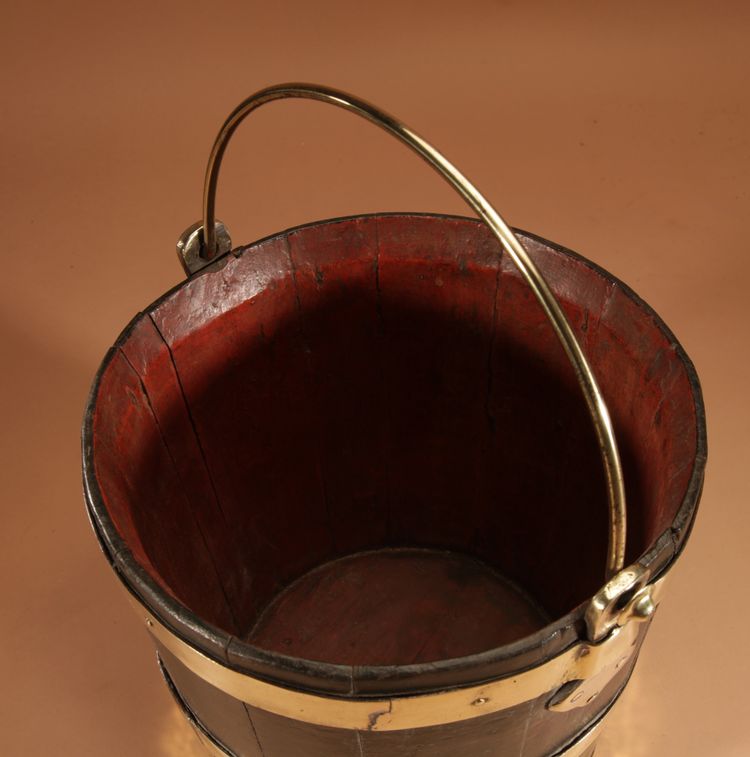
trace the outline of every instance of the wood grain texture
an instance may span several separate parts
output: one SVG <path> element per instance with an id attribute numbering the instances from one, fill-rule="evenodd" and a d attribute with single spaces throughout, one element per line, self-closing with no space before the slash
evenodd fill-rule
<path id="1" fill-rule="evenodd" d="M 449 688 L 510 675 L 556 655 L 583 634 L 582 604 L 602 583 L 607 531 L 606 497 L 597 445 L 574 375 L 538 303 L 484 227 L 470 219 L 389 215 L 346 219 L 302 227 L 236 251 L 163 297 L 128 327 L 102 368 L 84 432 L 90 507 L 103 544 L 135 593 L 173 629 L 234 667 L 288 686 L 344 697 L 392 696 Z M 662 567 L 672 559 L 689 529 L 700 492 L 705 454 L 699 388 L 687 357 L 658 317 L 621 283 L 570 252 L 527 234 L 522 236 L 578 333 L 608 400 L 623 457 L 629 501 L 628 555 Z M 533 757 L 549 753 L 579 734 L 615 698 L 629 671 L 622 671 L 594 706 L 550 718 L 541 699 L 515 712 L 410 734 L 360 734 L 317 728 L 233 705 L 229 724 L 209 687 L 177 671 L 174 679 L 189 701 L 222 731 L 236 729 L 246 739 L 248 721 L 262 757 L 295 755 L 468 754 L 475 757 L 511 747 Z M 500 574 L 522 588 L 524 601 L 510 592 Z M 550 613 L 548 625 L 531 606 Z"/>
<path id="2" fill-rule="evenodd" d="M 548 621 L 546 615 L 523 593 L 485 565 L 465 556 L 431 550 L 392 549 L 360 553 L 324 564 L 296 581 L 271 603 L 247 637 L 251 644 L 297 657 L 349 665 L 409 665 L 470 655 L 511 642 L 540 630 Z"/>
<path id="3" fill-rule="evenodd" d="M 134 555 L 142 560 L 144 569 L 151 571 L 165 590 L 192 608 L 210 622 L 224 628 L 233 628 L 234 622 L 218 576 L 212 555 L 190 507 L 189 501 L 143 383 L 123 352 L 117 352 L 99 390 L 106 399 L 101 403 L 95 418 L 97 474 L 108 505 L 124 538 L 130 537 Z"/>
<path id="4" fill-rule="evenodd" d="M 356 731 L 316 726 L 277 715 L 234 701 L 189 671 L 165 650 L 159 648 L 164 666 L 191 714 L 220 742 L 242 757 L 411 757 L 419 754 L 434 757 L 453 757 L 460 754 L 469 757 L 495 757 L 506 754 L 521 757 L 547 757 L 570 745 L 606 714 L 632 672 L 634 660 L 618 673 L 592 705 L 564 713 L 551 713 L 545 706 L 550 693 L 502 711 L 470 720 L 431 727 L 390 732 Z"/>

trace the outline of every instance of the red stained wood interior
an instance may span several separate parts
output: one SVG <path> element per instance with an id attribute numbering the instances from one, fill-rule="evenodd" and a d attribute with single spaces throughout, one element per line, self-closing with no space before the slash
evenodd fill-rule
<path id="1" fill-rule="evenodd" d="M 384 549 L 352 555 L 323 564 L 290 585 L 271 602 L 247 637 L 248 641 L 260 647 L 303 658 L 353 665 L 415 664 L 470 655 L 515 641 L 544 627 L 549 619 L 532 600 L 485 564 L 467 556 L 427 550 Z"/>
<path id="2" fill-rule="evenodd" d="M 574 376 L 539 305 L 485 227 L 469 220 L 384 215 L 305 227 L 247 248 L 219 270 L 196 276 L 139 319 L 101 375 L 94 418 L 94 464 L 108 512 L 136 558 L 163 588 L 209 622 L 270 649 L 303 653 L 336 662 L 401 663 L 479 651 L 529 633 L 533 625 L 513 594 L 503 616 L 496 601 L 506 583 L 488 581 L 497 571 L 522 588 L 553 617 L 561 617 L 599 588 L 604 576 L 608 508 L 595 438 Z M 636 559 L 671 523 L 684 497 L 696 450 L 694 401 L 685 366 L 651 315 L 618 286 L 576 258 L 528 238 L 524 242 L 552 285 L 592 362 L 614 419 L 625 467 L 629 508 L 629 560 Z M 366 624 L 367 596 L 393 594 L 391 618 L 362 633 L 362 646 L 342 623 Z M 418 651 L 415 637 L 440 614 L 453 619 Z M 431 558 L 393 559 L 393 548 L 432 549 Z M 258 623 L 268 607 L 285 608 L 276 625 Z M 383 623 L 402 629 L 403 645 L 387 642 Z M 373 550 L 385 550 L 362 563 L 332 560 Z M 489 637 L 478 616 L 503 621 Z M 475 584 L 461 604 L 456 579 Z M 330 642 L 306 647 L 300 639 L 327 635 Z M 443 608 L 420 600 L 439 603 L 441 580 L 445 585 Z M 331 609 L 350 604 L 352 616 Z M 464 555 L 464 572 L 453 570 Z M 462 624 L 468 637 L 452 632 Z"/>

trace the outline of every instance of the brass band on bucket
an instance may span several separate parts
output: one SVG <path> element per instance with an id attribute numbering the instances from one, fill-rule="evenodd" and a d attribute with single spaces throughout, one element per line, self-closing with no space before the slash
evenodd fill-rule
<path id="1" fill-rule="evenodd" d="M 159 666 L 177 704 L 187 719 L 205 750 L 210 754 L 219 757 L 233 757 L 233 754 L 228 747 L 224 746 L 214 734 L 202 723 L 197 714 L 193 712 L 180 695 L 161 659 L 157 654 Z M 571 744 L 562 750 L 555 753 L 554 757 L 587 757 L 597 741 L 606 722 L 609 711 L 601 717 L 587 730 Z"/>
<path id="2" fill-rule="evenodd" d="M 513 676 L 483 684 L 440 692 L 375 699 L 348 699 L 294 690 L 261 680 L 212 659 L 176 635 L 131 595 L 131 601 L 136 611 L 144 620 L 149 631 L 175 658 L 203 680 L 229 695 L 254 707 L 294 720 L 323 726 L 364 731 L 395 731 L 427 727 L 468 720 L 510 708 L 549 693 L 551 698 L 567 682 L 578 681 L 582 682 L 563 698 L 550 705 L 548 709 L 564 711 L 591 703 L 620 669 L 630 661 L 635 653 L 642 626 L 631 620 L 615 628 L 599 643 L 581 641 L 545 663 Z M 650 586 L 652 599 L 656 605 L 664 582 L 664 577 Z"/>

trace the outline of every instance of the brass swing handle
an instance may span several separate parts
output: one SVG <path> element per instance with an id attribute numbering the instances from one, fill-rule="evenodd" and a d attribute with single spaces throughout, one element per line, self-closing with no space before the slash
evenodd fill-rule
<path id="1" fill-rule="evenodd" d="M 324 86 L 300 83 L 287 83 L 262 89 L 241 102 L 224 122 L 211 151 L 206 171 L 203 195 L 203 223 L 193 224 L 178 241 L 178 249 L 187 273 L 194 273 L 231 248 L 229 236 L 223 226 L 215 217 L 215 202 L 217 183 L 222 159 L 229 140 L 240 123 L 254 110 L 271 101 L 292 98 L 316 100 L 337 106 L 363 117 L 398 138 L 428 163 L 460 194 L 486 224 L 513 260 L 540 303 L 552 325 L 574 370 L 595 429 L 605 471 L 609 506 L 609 532 L 606 579 L 623 570 L 626 539 L 626 505 L 622 468 L 609 412 L 591 368 L 566 317 L 543 276 L 516 236 L 499 214 L 465 176 L 436 149 L 401 122 L 367 102 L 344 92 Z"/>

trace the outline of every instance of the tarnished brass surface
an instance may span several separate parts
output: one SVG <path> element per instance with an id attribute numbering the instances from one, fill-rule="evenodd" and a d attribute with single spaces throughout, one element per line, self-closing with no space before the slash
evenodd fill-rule
<path id="1" fill-rule="evenodd" d="M 202 237 L 203 226 L 202 222 L 196 222 L 185 230 L 178 239 L 176 247 L 179 260 L 185 272 L 188 276 L 201 270 L 212 262 L 201 257 L 201 251 L 203 246 Z M 214 234 L 216 241 L 217 254 L 220 255 L 230 251 L 232 244 L 229 232 L 221 221 L 216 220 Z"/>

